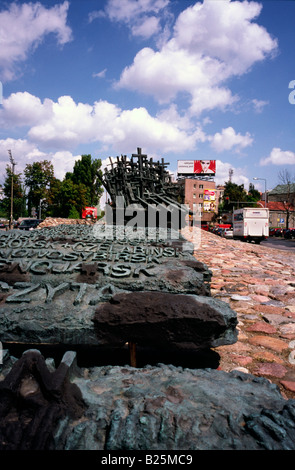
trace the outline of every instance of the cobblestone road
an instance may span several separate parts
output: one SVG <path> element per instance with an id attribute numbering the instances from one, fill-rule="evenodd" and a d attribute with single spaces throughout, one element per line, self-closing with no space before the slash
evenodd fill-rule
<path id="1" fill-rule="evenodd" d="M 211 292 L 213 296 L 230 304 L 231 308 L 237 312 L 239 334 L 237 344 L 219 347 L 214 350 L 220 355 L 220 369 L 228 371 L 238 368 L 254 375 L 264 377 L 277 384 L 285 398 L 295 398 L 295 254 L 291 252 L 233 240 L 228 240 L 202 230 L 200 246 L 195 250 L 195 257 L 200 261 L 206 264 L 212 272 Z M 190 240 L 192 232 L 185 237 Z"/>

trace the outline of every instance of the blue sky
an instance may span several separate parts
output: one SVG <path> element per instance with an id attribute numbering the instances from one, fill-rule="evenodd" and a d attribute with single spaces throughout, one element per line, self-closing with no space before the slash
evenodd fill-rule
<path id="1" fill-rule="evenodd" d="M 183 0 L 53 0 L 34 2 L 0 0 L 0 78 L 3 88 L 3 98 L 0 107 L 0 183 L 2 183 L 9 160 L 8 149 L 12 151 L 17 172 L 22 172 L 26 164 L 46 159 L 53 162 L 56 176 L 62 179 L 66 171 L 71 171 L 75 161 L 82 154 L 91 154 L 93 158 L 101 158 L 104 167 L 108 162 L 108 158 L 123 154 L 129 156 L 140 146 L 143 152 L 156 160 L 163 158 L 170 163 L 169 170 L 175 174 L 178 159 L 217 159 L 216 183 L 221 184 L 228 180 L 229 168 L 233 169 L 233 181 L 248 188 L 254 177 L 266 178 L 268 190 L 279 184 L 278 173 L 285 169 L 295 175 L 295 138 L 294 127 L 295 105 L 289 101 L 289 83 L 295 79 L 294 47 L 295 43 L 295 2 L 280 0 L 248 1 L 212 0 L 197 1 Z M 264 192 L 264 180 L 254 182 L 257 188 Z"/>

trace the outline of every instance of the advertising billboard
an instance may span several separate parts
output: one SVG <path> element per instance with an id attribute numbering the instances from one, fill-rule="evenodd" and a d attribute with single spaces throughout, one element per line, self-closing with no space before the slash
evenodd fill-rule
<path id="1" fill-rule="evenodd" d="M 216 191 L 211 189 L 204 189 L 203 202 L 203 211 L 206 212 L 215 212 L 216 208 Z"/>
<path id="2" fill-rule="evenodd" d="M 216 160 L 195 160 L 194 163 L 194 173 L 197 174 L 206 175 L 210 175 L 215 174 L 216 170 Z"/>
<path id="3" fill-rule="evenodd" d="M 178 164 L 177 169 L 178 174 L 194 174 L 194 160 L 178 160 Z"/>
<path id="4" fill-rule="evenodd" d="M 215 175 L 216 171 L 216 160 L 178 160 L 178 165 L 177 170 L 178 174 L 181 174 L 186 175 L 184 174 L 193 175 L 191 174 L 200 175 Z"/>

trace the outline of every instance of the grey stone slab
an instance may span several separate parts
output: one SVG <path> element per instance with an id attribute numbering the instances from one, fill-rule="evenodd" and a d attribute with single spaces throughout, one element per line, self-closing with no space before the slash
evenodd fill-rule
<path id="1" fill-rule="evenodd" d="M 136 239 L 118 231 L 115 238 L 101 226 L 71 226 L 67 225 L 37 230 L 24 233 L 16 230 L 0 234 L 0 311 L 1 341 L 31 344 L 40 343 L 78 345 L 100 345 L 105 343 L 94 324 L 97 309 L 102 304 L 109 301 L 116 295 L 129 293 L 129 298 L 141 292 L 153 293 L 153 298 L 157 295 L 159 300 L 157 308 L 161 313 L 163 298 L 160 294 L 174 295 L 176 300 L 181 295 L 182 308 L 178 312 L 179 316 L 178 323 L 167 318 L 170 323 L 169 338 L 173 328 L 183 330 L 181 343 L 201 345 L 199 333 L 205 323 L 199 308 L 195 311 L 195 316 L 200 315 L 198 338 L 194 341 L 185 338 L 191 330 L 185 317 L 188 306 L 185 296 L 192 295 L 203 299 L 211 296 L 210 289 L 211 273 L 207 266 L 197 260 L 192 254 L 192 246 L 180 236 L 163 239 L 158 232 Z M 219 331 L 214 341 L 209 341 L 209 345 L 236 341 L 232 326 L 228 324 L 229 334 L 226 334 L 226 321 L 222 321 L 223 326 Z M 137 327 L 142 330 L 140 337 L 147 335 L 142 313 L 139 309 L 136 313 L 138 317 Z M 226 318 L 228 305 L 220 303 L 218 307 L 218 316 L 224 308 Z M 208 346 L 208 338 L 204 336 L 204 345 Z"/>

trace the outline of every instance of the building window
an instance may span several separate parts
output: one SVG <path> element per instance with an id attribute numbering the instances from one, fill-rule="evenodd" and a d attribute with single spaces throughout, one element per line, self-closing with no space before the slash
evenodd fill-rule
<path id="1" fill-rule="evenodd" d="M 196 189 L 196 184 L 193 185 L 194 189 Z"/>
<path id="2" fill-rule="evenodd" d="M 196 198 L 196 194 L 194 192 L 193 197 L 194 198 Z"/>
<path id="3" fill-rule="evenodd" d="M 199 198 L 203 199 L 203 194 L 199 194 Z"/>
<path id="4" fill-rule="evenodd" d="M 204 187 L 203 183 L 202 185 L 201 183 L 199 186 L 200 189 L 203 189 Z"/>

